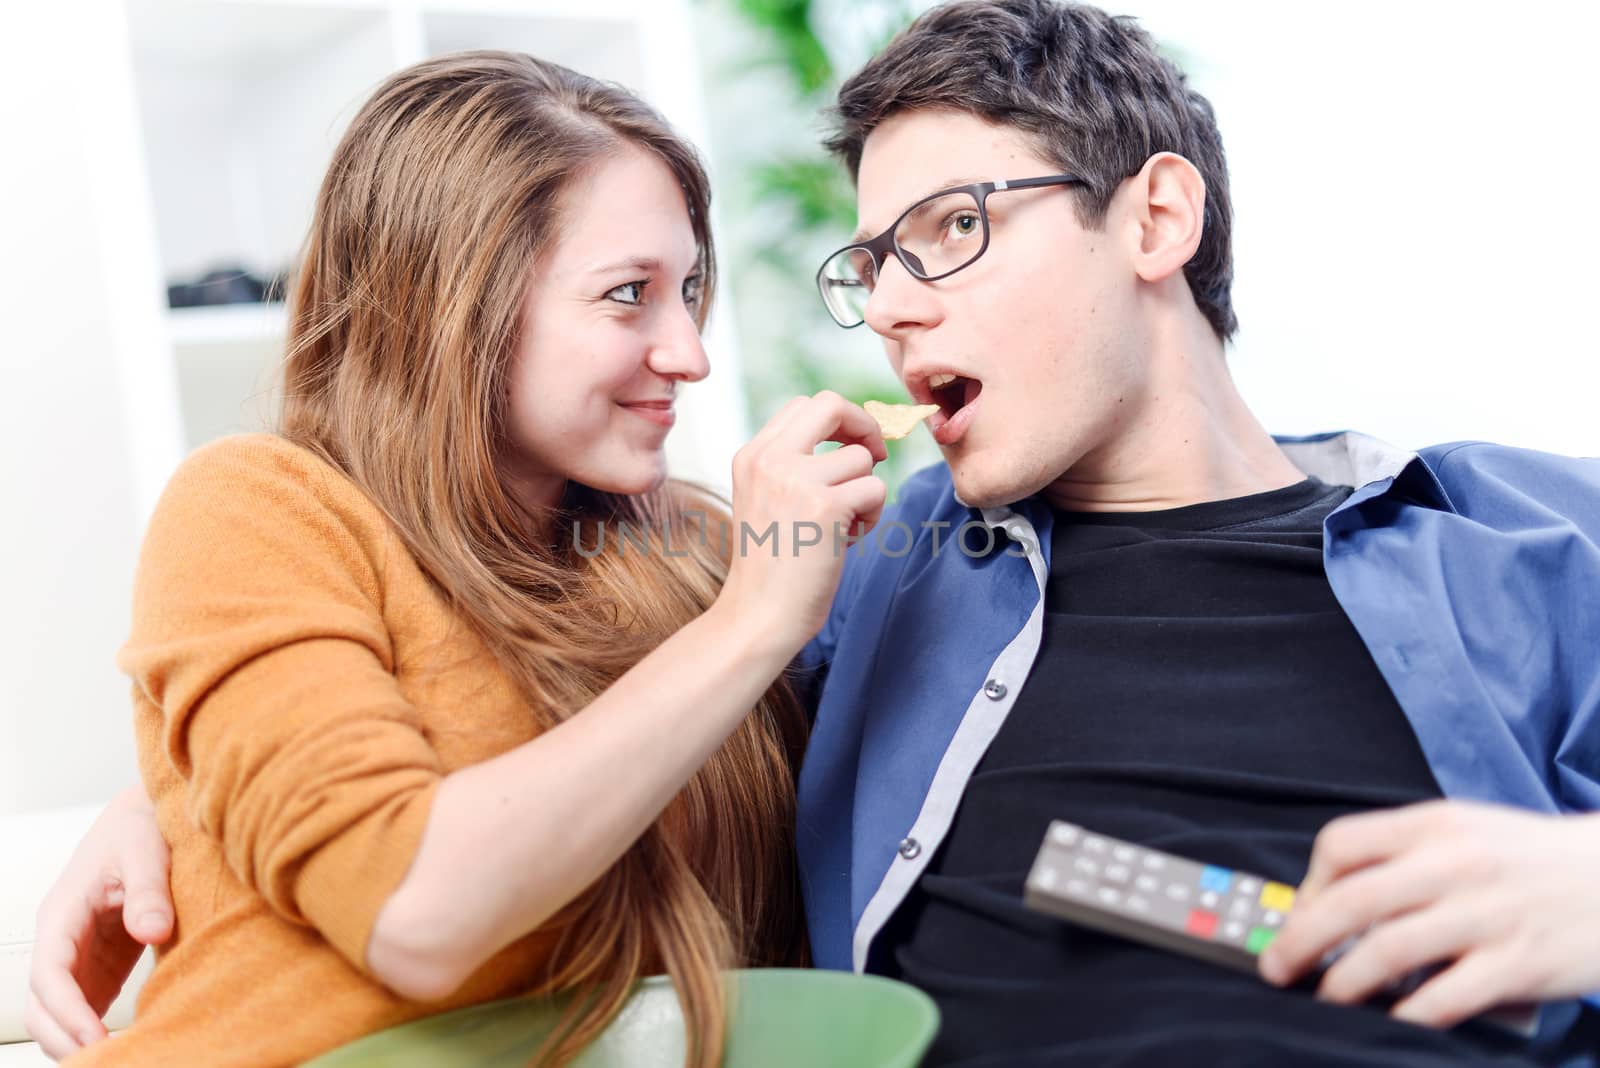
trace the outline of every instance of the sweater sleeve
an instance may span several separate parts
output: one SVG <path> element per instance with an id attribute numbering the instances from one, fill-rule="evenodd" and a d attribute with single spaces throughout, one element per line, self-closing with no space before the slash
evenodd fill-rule
<path id="1" fill-rule="evenodd" d="M 347 479 L 311 454 L 280 440 L 260 435 L 226 439 L 198 451 L 181 465 L 163 495 L 146 535 L 135 584 L 132 633 L 118 660 L 140 694 L 162 711 L 162 750 L 188 785 L 189 812 L 202 831 L 218 841 L 233 873 L 287 919 L 312 926 L 364 973 L 367 941 L 378 913 L 405 875 L 418 846 L 444 768 L 397 682 L 393 648 L 382 610 L 382 563 L 389 532 L 377 510 Z"/>

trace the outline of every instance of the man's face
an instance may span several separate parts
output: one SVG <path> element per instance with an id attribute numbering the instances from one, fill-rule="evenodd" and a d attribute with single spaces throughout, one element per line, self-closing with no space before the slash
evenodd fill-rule
<path id="1" fill-rule="evenodd" d="M 1040 490 L 1120 433 L 1143 397 L 1137 280 L 1125 245 L 1133 233 L 1114 199 L 1104 232 L 1086 230 L 1077 222 L 1070 186 L 996 192 L 987 199 L 991 244 L 979 260 L 948 278 L 930 283 L 915 279 L 892 257 L 884 264 L 864 315 L 869 326 L 884 339 L 889 360 L 915 402 L 942 406 L 929 423 L 951 469 L 959 498 L 979 508 L 1010 503 Z M 875 129 L 865 143 L 858 179 L 858 219 L 864 232 L 878 234 L 916 201 L 939 190 L 972 182 L 1033 177 L 1057 173 L 1020 132 L 961 112 L 923 111 L 895 115 Z M 956 375 L 954 382 L 936 389 L 942 375 Z"/>

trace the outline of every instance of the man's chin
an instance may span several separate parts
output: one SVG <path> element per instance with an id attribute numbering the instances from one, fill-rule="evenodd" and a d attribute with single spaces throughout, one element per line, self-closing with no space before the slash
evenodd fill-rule
<path id="1" fill-rule="evenodd" d="M 1036 493 L 1049 483 L 1049 478 L 1029 478 L 1027 456 L 986 456 L 980 464 L 976 456 L 969 454 L 958 458 L 948 458 L 955 494 L 960 502 L 970 507 L 981 509 L 1010 506 Z"/>
<path id="2" fill-rule="evenodd" d="M 1029 494 L 1027 490 L 1008 485 L 1001 481 L 964 474 L 952 469 L 952 480 L 957 499 L 967 506 L 980 509 L 1000 507 L 1013 504 Z"/>

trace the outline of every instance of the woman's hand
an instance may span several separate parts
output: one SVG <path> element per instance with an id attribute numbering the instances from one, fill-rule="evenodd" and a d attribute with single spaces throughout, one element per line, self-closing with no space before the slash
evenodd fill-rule
<path id="1" fill-rule="evenodd" d="M 876 422 L 860 407 L 831 392 L 825 392 L 792 400 L 736 455 L 733 466 L 733 521 L 730 574 L 718 602 L 770 633 L 775 641 L 796 650 L 818 632 L 826 618 L 844 563 L 847 536 L 863 536 L 878 522 L 886 496 L 887 486 L 871 471 L 888 454 Z M 823 441 L 840 441 L 842 448 L 817 455 L 815 448 Z"/>
<path id="2" fill-rule="evenodd" d="M 168 851 L 156 824 L 153 806 L 140 787 L 131 787 L 111 802 L 96 820 L 38 910 L 25 1027 L 47 1054 L 56 1060 L 107 1036 L 101 1019 L 122 988 L 146 946 L 164 943 L 173 931 L 173 910 L 168 882 Z"/>
<path id="3" fill-rule="evenodd" d="M 1571 998 L 1600 991 L 1600 815 L 1556 816 L 1479 803 L 1435 801 L 1398 809 L 1340 818 L 1327 824 L 1316 839 L 1308 873 L 1283 932 L 1261 956 L 1261 972 L 1271 982 L 1290 983 L 1351 935 L 1360 937 L 1323 976 L 1317 995 L 1337 1003 L 1358 1003 L 1427 964 L 1446 965 L 1393 1007 L 1394 1017 L 1445 1029 L 1497 1005 Z"/>

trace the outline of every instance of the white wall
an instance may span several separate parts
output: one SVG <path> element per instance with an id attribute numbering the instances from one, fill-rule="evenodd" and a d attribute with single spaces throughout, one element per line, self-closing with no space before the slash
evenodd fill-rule
<path id="1" fill-rule="evenodd" d="M 168 317 L 163 285 L 232 258 L 259 272 L 279 270 L 301 241 L 327 154 L 357 104 L 390 69 L 433 51 L 471 46 L 525 47 L 602 75 L 647 81 L 643 92 L 694 137 L 703 125 L 686 1 L 429 0 L 426 10 L 409 0 L 312 3 L 282 1 L 189 3 L 176 0 L 53 0 L 0 11 L 0 138 L 6 164 L 0 168 L 0 374 L 0 488 L 7 522 L 0 526 L 0 577 L 12 607 L 0 624 L 0 814 L 106 799 L 135 778 L 127 684 L 113 661 L 127 632 L 132 575 L 144 522 L 185 448 L 219 433 L 256 427 L 270 406 L 267 369 L 281 346 L 281 313 L 245 308 Z M 718 317 L 710 338 L 723 374 L 684 402 L 686 427 L 673 437 L 668 459 L 681 474 L 721 482 L 733 449 L 746 437 L 738 395 L 737 356 L 727 315 Z"/>
<path id="2" fill-rule="evenodd" d="M 1582 3 L 1544 5 L 1526 16 L 1501 8 L 1492 18 L 1465 4 L 1286 4 L 1131 0 L 1122 6 L 1193 60 L 1196 80 L 1217 106 L 1232 165 L 1237 221 L 1237 304 L 1244 327 L 1232 361 L 1243 388 L 1271 428 L 1291 433 L 1354 425 L 1407 445 L 1473 435 L 1585 455 L 1600 453 L 1600 349 L 1588 317 L 1599 281 L 1600 214 L 1591 207 L 1600 157 L 1593 114 L 1600 95 L 1585 75 L 1600 54 L 1600 15 Z M 101 799 L 133 778 L 126 686 L 112 660 L 126 629 L 129 586 L 141 522 L 182 446 L 162 305 L 120 2 L 63 0 L 10 7 L 0 19 L 9 48 L 0 70 L 0 217 L 5 244 L 0 259 L 0 501 L 0 579 L 9 601 L 0 626 L 0 812 Z M 743 434 L 735 422 L 714 428 L 719 442 Z"/>
<path id="3" fill-rule="evenodd" d="M 104 798 L 134 779 L 127 682 L 115 670 L 113 655 L 125 634 L 137 534 L 144 513 L 178 449 L 172 381 L 149 371 L 151 346 L 159 344 L 159 279 L 151 256 L 141 175 L 126 109 L 132 107 L 117 4 L 82 2 L 30 6 L 5 14 L 7 39 L 18 42 L 0 66 L 0 128 L 9 151 L 0 178 L 5 244 L 0 263 L 0 487 L 6 515 L 0 530 L 0 587 L 6 591 L 7 609 L 0 617 L 0 813 Z M 170 433 L 134 434 L 130 426 L 170 427 Z M 137 413 L 164 409 L 171 419 L 147 421 Z M 51 42 L 72 41 L 70 64 Z"/>
<path id="4" fill-rule="evenodd" d="M 1127 0 L 1114 6 L 1184 53 L 1196 83 L 1216 107 L 1230 163 L 1236 223 L 1236 304 L 1242 327 L 1231 362 L 1242 390 L 1271 430 L 1293 434 L 1354 426 L 1406 446 L 1463 438 L 1482 438 L 1582 455 L 1600 455 L 1600 346 L 1591 314 L 1600 285 L 1600 212 L 1593 208 L 1600 171 L 1600 92 L 1591 74 L 1600 58 L 1600 9 L 1577 2 L 1516 6 L 1362 0 L 1332 4 Z"/>

